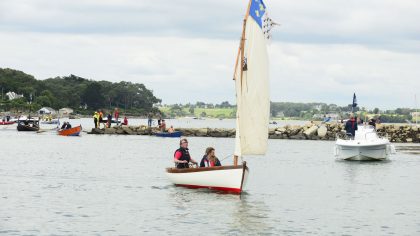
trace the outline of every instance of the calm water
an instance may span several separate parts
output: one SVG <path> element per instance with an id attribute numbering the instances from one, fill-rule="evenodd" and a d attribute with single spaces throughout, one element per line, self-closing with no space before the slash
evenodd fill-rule
<path id="1" fill-rule="evenodd" d="M 172 165 L 171 160 L 173 152 L 177 147 L 178 140 L 141 136 L 97 136 L 84 134 L 80 137 L 60 137 L 51 132 L 37 133 L 19 133 L 11 128 L 0 130 L 0 235 L 182 235 L 253 235 L 257 234 L 294 235 L 420 235 L 420 162 L 419 145 L 398 145 L 399 152 L 386 162 L 360 163 L 336 161 L 332 154 L 334 142 L 310 141 L 269 140 L 269 150 L 266 156 L 261 158 L 248 158 L 251 173 L 246 191 L 242 196 L 213 193 L 205 190 L 193 190 L 174 187 L 166 178 L 164 168 Z M 198 159 L 207 146 L 214 146 L 220 159 L 232 153 L 234 140 L 218 138 L 189 138 L 192 156 Z M 221 162 L 228 164 L 228 159 Z"/>

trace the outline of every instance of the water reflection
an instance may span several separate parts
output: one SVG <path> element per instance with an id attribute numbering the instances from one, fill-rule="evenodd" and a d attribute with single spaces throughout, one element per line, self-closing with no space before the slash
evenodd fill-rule
<path id="1" fill-rule="evenodd" d="M 271 234 L 273 229 L 270 225 L 270 219 L 271 211 L 269 207 L 262 201 L 253 199 L 253 197 L 247 194 L 243 194 L 240 199 L 241 200 L 234 203 L 234 208 L 232 212 L 232 228 L 233 231 L 227 233 L 251 234 L 249 233 L 258 234 Z"/>

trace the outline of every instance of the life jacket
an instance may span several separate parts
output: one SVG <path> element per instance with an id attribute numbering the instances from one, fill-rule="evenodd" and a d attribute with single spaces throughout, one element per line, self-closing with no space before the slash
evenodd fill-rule
<path id="1" fill-rule="evenodd" d="M 181 147 L 175 151 L 174 155 L 175 157 L 175 153 L 179 151 L 182 155 L 181 156 L 178 160 L 184 161 L 184 160 L 188 162 L 188 163 L 181 163 L 177 163 L 177 168 L 189 168 L 189 166 L 188 164 L 190 161 L 191 159 L 188 149 L 185 149 Z"/>

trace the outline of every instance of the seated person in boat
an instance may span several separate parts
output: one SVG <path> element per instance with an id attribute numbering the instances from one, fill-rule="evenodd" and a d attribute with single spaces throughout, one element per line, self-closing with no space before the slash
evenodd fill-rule
<path id="1" fill-rule="evenodd" d="M 357 122 L 356 119 L 355 119 L 353 114 L 351 114 L 349 119 L 346 123 L 345 126 L 346 134 L 351 137 L 353 137 L 355 136 L 355 132 L 358 128 Z"/>
<path id="2" fill-rule="evenodd" d="M 62 126 L 61 127 L 62 130 L 68 129 L 72 128 L 71 124 L 68 122 L 64 122 Z"/>
<path id="3" fill-rule="evenodd" d="M 68 122 L 63 122 L 63 125 L 61 127 L 62 131 L 64 129 L 66 129 L 67 123 Z"/>
<path id="4" fill-rule="evenodd" d="M 205 154 L 202 159 L 200 163 L 200 167 L 206 167 L 221 166 L 221 164 L 219 160 L 215 155 L 215 149 L 212 147 L 208 147 L 206 150 Z"/>
<path id="5" fill-rule="evenodd" d="M 160 125 L 159 126 L 159 127 L 161 131 L 161 132 L 165 132 L 166 130 L 166 125 L 165 120 L 162 120 Z"/>
<path id="6" fill-rule="evenodd" d="M 168 130 L 168 133 L 172 133 L 175 132 L 175 131 L 172 125 L 171 126 Z"/>
<path id="7" fill-rule="evenodd" d="M 189 168 L 189 162 L 190 162 L 196 165 L 198 164 L 195 160 L 191 158 L 190 153 L 189 155 L 188 143 L 187 139 L 184 138 L 180 140 L 180 148 L 175 151 L 174 156 L 174 161 L 177 168 Z"/>
<path id="8" fill-rule="evenodd" d="M 124 117 L 124 119 L 122 125 L 128 125 L 128 121 L 127 117 Z"/>

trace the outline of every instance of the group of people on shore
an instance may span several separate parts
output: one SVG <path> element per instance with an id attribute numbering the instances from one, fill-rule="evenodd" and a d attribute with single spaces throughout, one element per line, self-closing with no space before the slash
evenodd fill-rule
<path id="1" fill-rule="evenodd" d="M 189 152 L 188 145 L 188 141 L 185 137 L 180 140 L 180 147 L 175 151 L 174 156 L 174 161 L 176 168 L 189 168 L 189 163 L 196 164 L 194 165 L 198 166 L 198 162 L 194 160 L 191 156 Z M 216 157 L 215 153 L 215 149 L 212 147 L 208 147 L 205 151 L 205 153 L 200 162 L 199 168 L 200 167 L 206 167 L 221 166 L 221 164 L 220 160 Z"/>
<path id="2" fill-rule="evenodd" d="M 115 113 L 109 112 L 107 116 L 107 120 L 105 123 L 103 117 L 104 117 L 104 113 L 103 110 L 99 110 L 95 111 L 93 117 L 95 128 L 100 128 L 101 124 L 104 124 L 104 127 L 110 128 L 113 121 L 113 116 L 114 114 L 115 122 L 115 123 L 119 124 L 119 111 L 117 107 L 116 109 L 115 107 L 114 112 Z M 122 121 L 121 125 L 128 125 L 128 121 L 127 117 L 124 117 L 123 122 Z"/>

